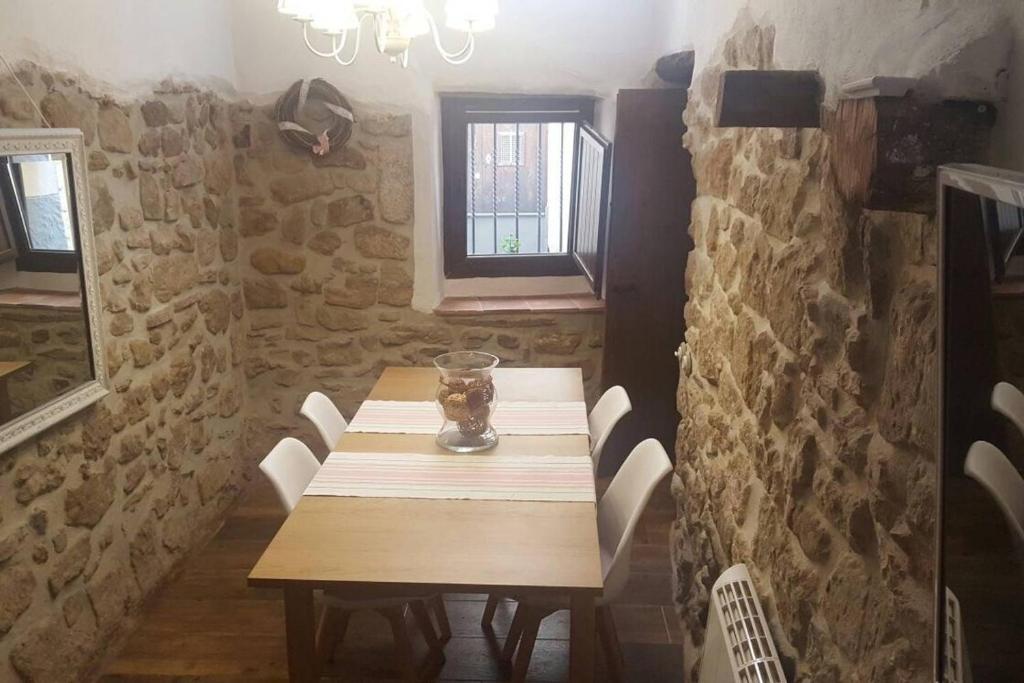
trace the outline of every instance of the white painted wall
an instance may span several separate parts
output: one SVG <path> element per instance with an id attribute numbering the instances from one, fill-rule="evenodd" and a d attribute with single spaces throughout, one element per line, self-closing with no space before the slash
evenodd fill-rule
<path id="1" fill-rule="evenodd" d="M 142 91 L 168 76 L 179 77 L 223 89 L 236 81 L 229 0 L 0 0 L 0 50 L 12 63 L 24 59 L 68 71 L 105 84 L 117 94 L 131 94 Z"/>
<path id="2" fill-rule="evenodd" d="M 1024 0 L 583 0 L 502 0 L 497 29 L 480 36 L 476 56 L 460 68 L 444 64 L 425 39 L 414 45 L 408 70 L 391 64 L 367 42 L 356 65 L 345 68 L 307 53 L 298 26 L 277 14 L 273 0 L 0 0 L 0 50 L 12 61 L 25 58 L 86 76 L 122 92 L 135 93 L 170 75 L 221 88 L 233 87 L 259 101 L 267 100 L 300 77 L 324 76 L 356 101 L 371 107 L 412 112 L 415 153 L 416 307 L 431 308 L 444 291 L 440 254 L 440 173 L 438 92 L 469 91 L 591 94 L 602 98 L 598 127 L 609 136 L 614 126 L 614 94 L 620 88 L 648 85 L 656 57 L 692 44 L 697 50 L 698 70 L 743 8 L 777 27 L 776 58 L 779 67 L 820 69 L 834 98 L 836 85 L 876 74 L 921 76 L 975 38 L 995 28 L 1017 39 L 996 135 L 995 157 L 1001 165 L 1024 170 L 1024 130 L 1014 123 L 1024 120 Z M 523 281 L 459 282 L 457 291 L 522 291 Z M 962 95 L 983 95 L 994 80 L 969 73 L 954 76 Z M 543 283 L 543 287 L 580 287 L 579 281 Z M 426 0 L 440 17 L 442 0 Z"/>
<path id="3" fill-rule="evenodd" d="M 348 68 L 309 54 L 302 41 L 300 25 L 277 15 L 273 1 L 233 0 L 234 39 L 239 90 L 259 98 L 283 90 L 298 78 L 320 76 L 332 82 L 350 98 L 365 105 L 413 112 L 415 195 L 415 307 L 426 311 L 433 307 L 444 291 L 440 245 L 440 170 L 438 93 L 458 91 L 575 94 L 594 95 L 604 99 L 599 111 L 599 128 L 608 136 L 613 131 L 614 99 L 617 89 L 644 85 L 656 60 L 677 42 L 678 21 L 668 21 L 679 9 L 678 0 L 502 0 L 496 29 L 479 36 L 475 57 L 462 67 L 445 64 L 425 37 L 413 45 L 408 70 L 390 63 L 366 39 L 358 61 Z M 452 282 L 450 293 L 526 293 L 526 285 L 583 291 L 586 283 L 580 278 L 524 282 L 520 279 Z M 441 0 L 426 0 L 436 17 L 443 17 Z M 453 48 L 458 35 L 447 35 Z"/>
<path id="4" fill-rule="evenodd" d="M 748 11 L 755 21 L 776 26 L 775 55 L 778 68 L 819 70 L 829 88 L 827 99 L 834 101 L 839 85 L 875 75 L 924 77 L 940 65 L 965 56 L 968 69 L 941 68 L 938 81 L 946 85 L 941 94 L 953 97 L 999 98 L 995 90 L 997 66 L 1004 61 L 1009 50 L 1009 78 L 1002 78 L 1009 101 L 996 104 L 1000 110 L 993 152 L 997 164 L 1024 171 L 1024 129 L 1020 124 L 1024 115 L 1024 0 L 714 0 L 679 0 L 682 5 L 680 43 L 692 43 L 697 51 L 697 71 L 706 64 L 722 35 L 730 29 L 741 11 Z M 986 35 L 994 35 L 993 40 L 977 41 Z"/>

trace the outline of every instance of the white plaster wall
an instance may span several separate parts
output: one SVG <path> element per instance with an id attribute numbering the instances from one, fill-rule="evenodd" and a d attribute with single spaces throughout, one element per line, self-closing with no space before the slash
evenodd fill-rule
<path id="1" fill-rule="evenodd" d="M 598 126 L 609 137 L 614 129 L 614 97 L 617 89 L 641 86 L 648 82 L 655 60 L 678 42 L 678 21 L 668 20 L 680 10 L 678 0 L 502 0 L 496 29 L 479 36 L 475 55 L 465 66 L 446 65 L 425 37 L 414 44 L 407 70 L 388 62 L 367 39 L 355 65 L 346 68 L 308 53 L 302 41 L 300 25 L 279 16 L 270 1 L 233 0 L 234 39 L 239 90 L 260 99 L 284 89 L 298 78 L 320 76 L 332 82 L 351 98 L 366 105 L 413 112 L 415 195 L 415 308 L 431 310 L 444 291 L 440 245 L 440 130 L 438 93 L 460 91 L 583 94 L 601 97 Z M 527 293 L 526 284 L 552 291 L 581 291 L 582 277 L 523 283 L 521 278 L 451 283 L 451 293 Z M 426 0 L 436 17 L 443 18 L 442 0 Z M 457 35 L 446 35 L 452 48 Z"/>
<path id="2" fill-rule="evenodd" d="M 1024 0 L 1009 0 L 1008 25 L 1012 27 L 1015 40 L 1011 54 L 1007 92 L 1008 96 L 1007 102 L 1000 108 L 999 119 L 995 130 L 993 156 L 996 164 L 1024 172 Z"/>
<path id="3" fill-rule="evenodd" d="M 229 0 L 0 0 L 0 50 L 12 64 L 22 58 L 84 76 L 87 80 L 101 82 L 117 94 L 131 94 L 141 91 L 171 75 L 220 89 L 228 88 L 236 80 Z"/>
<path id="4" fill-rule="evenodd" d="M 828 86 L 827 100 L 834 101 L 839 85 L 874 75 L 924 77 L 938 65 L 962 58 L 966 68 L 941 70 L 938 81 L 945 85 L 940 94 L 953 97 L 1009 98 L 1006 102 L 997 102 L 1000 113 L 994 140 L 994 160 L 1000 165 L 1024 171 L 1024 128 L 1020 123 L 1024 114 L 1024 0 L 714 0 L 678 0 L 682 6 L 680 44 L 692 44 L 697 52 L 697 71 L 707 63 L 719 41 L 742 11 L 747 11 L 754 20 L 776 26 L 775 57 L 778 68 L 819 70 Z M 1003 92 L 996 92 L 996 66 L 1003 62 L 1009 49 L 1009 72 L 1002 77 Z M 991 35 L 992 40 L 978 40 Z"/>

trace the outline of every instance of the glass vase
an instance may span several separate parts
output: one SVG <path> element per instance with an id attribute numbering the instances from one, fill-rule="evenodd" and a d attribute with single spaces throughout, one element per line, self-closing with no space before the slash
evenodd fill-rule
<path id="1" fill-rule="evenodd" d="M 499 437 L 490 422 L 496 399 L 496 392 L 491 373 L 499 362 L 498 358 L 490 354 L 473 351 L 461 351 L 442 354 L 433 360 L 441 375 L 436 396 L 436 404 L 444 420 L 436 440 L 442 448 L 461 453 L 475 452 L 495 447 Z"/>

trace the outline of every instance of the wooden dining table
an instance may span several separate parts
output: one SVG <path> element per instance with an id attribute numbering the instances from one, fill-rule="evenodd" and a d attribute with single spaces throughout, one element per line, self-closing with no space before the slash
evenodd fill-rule
<path id="1" fill-rule="evenodd" d="M 371 595 L 384 590 L 398 594 L 432 589 L 440 592 L 567 595 L 570 603 L 570 680 L 593 681 L 595 652 L 595 600 L 603 589 L 595 503 L 486 500 L 303 496 L 248 576 L 249 586 L 284 590 L 289 677 L 292 682 L 316 681 L 320 673 L 315 640 L 314 590 L 332 588 Z M 493 375 L 499 401 L 583 401 L 582 372 L 576 368 L 498 368 Z M 439 375 L 433 368 L 386 368 L 370 394 L 369 400 L 433 401 Z M 449 453 L 436 444 L 432 434 L 345 433 L 335 448 L 337 452 Z M 491 453 L 502 455 L 589 455 L 589 437 L 578 435 L 503 435 Z"/>

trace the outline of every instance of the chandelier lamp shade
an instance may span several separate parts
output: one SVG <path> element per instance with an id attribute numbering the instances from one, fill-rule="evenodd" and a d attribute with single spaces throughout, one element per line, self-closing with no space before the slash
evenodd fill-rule
<path id="1" fill-rule="evenodd" d="M 445 26 L 465 36 L 462 47 L 454 51 L 447 51 L 442 44 L 437 22 L 421 0 L 277 0 L 278 13 L 302 23 L 305 43 L 309 50 L 320 57 L 331 58 L 344 66 L 353 65 L 358 54 L 364 27 L 372 30 L 377 48 L 394 62 L 407 66 L 410 46 L 415 37 L 430 35 L 438 51 L 446 62 L 453 64 L 465 64 L 473 54 L 476 34 L 494 28 L 498 7 L 498 0 L 445 0 Z"/>

